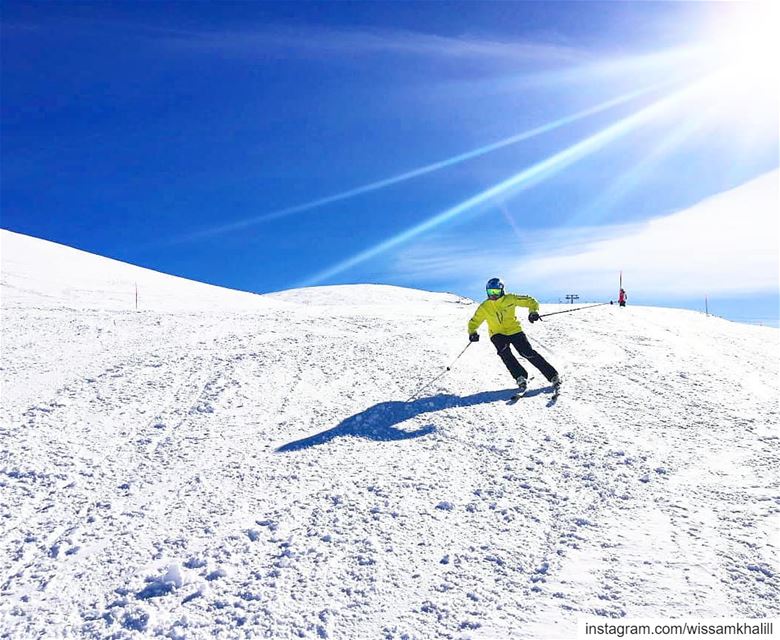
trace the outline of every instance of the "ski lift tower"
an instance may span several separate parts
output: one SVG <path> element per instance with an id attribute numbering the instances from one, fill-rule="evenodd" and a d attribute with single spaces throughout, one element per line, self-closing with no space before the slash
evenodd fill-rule
<path id="1" fill-rule="evenodd" d="M 568 294 L 564 297 L 572 304 L 573 304 L 575 300 L 579 299 L 579 296 L 575 294 Z"/>

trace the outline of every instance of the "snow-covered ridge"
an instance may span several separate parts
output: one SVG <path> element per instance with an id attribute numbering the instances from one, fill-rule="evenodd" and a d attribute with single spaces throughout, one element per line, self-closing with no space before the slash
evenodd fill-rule
<path id="1" fill-rule="evenodd" d="M 31 237 L 5 230 L 0 230 L 0 272 L 2 276 L 2 306 L 7 307 L 38 307 L 128 311 L 136 309 L 136 289 L 138 293 L 138 309 L 142 311 L 231 310 L 257 310 L 269 307 L 272 303 L 255 294 L 231 290 L 170 275 L 92 254 L 56 243 Z"/>
<path id="2" fill-rule="evenodd" d="M 0 638 L 389 638 L 572 638 L 579 617 L 779 617 L 780 601 L 777 555 L 780 381 L 776 358 L 779 332 L 671 309 L 606 306 L 553 317 L 526 327 L 530 340 L 564 375 L 564 390 L 556 405 L 538 372 L 521 402 L 507 406 L 512 384 L 488 339 L 472 344 L 446 375 L 410 399 L 421 386 L 443 372 L 466 344 L 466 323 L 475 306 L 455 296 L 373 285 L 307 289 L 256 297 L 177 279 L 3 232 L 0 446 Z M 136 278 L 160 305 L 134 314 L 125 293 Z"/>
<path id="3" fill-rule="evenodd" d="M 127 311 L 136 309 L 136 290 L 138 294 L 138 311 L 253 311 L 280 307 L 280 302 L 316 306 L 340 307 L 422 305 L 446 299 L 455 304 L 470 304 L 469 300 L 453 295 L 387 285 L 356 285 L 313 287 L 261 295 L 228 289 L 158 272 L 51 242 L 0 229 L 0 264 L 2 303 L 5 307 L 15 306 Z"/>
<path id="4" fill-rule="evenodd" d="M 397 286 L 387 285 L 376 285 L 356 284 L 354 285 L 338 285 L 309 287 L 265 294 L 270 298 L 292 302 L 304 301 L 306 305 L 323 306 L 362 306 L 409 305 L 439 303 L 444 301 L 456 304 L 473 304 L 471 300 L 452 294 L 425 291 Z"/>

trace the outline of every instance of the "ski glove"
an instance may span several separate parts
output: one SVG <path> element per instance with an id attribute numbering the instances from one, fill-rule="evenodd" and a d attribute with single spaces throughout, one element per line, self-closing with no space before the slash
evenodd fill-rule
<path id="1" fill-rule="evenodd" d="M 538 320 L 540 320 L 540 316 L 537 311 L 532 311 L 531 313 L 530 311 L 528 318 L 529 322 L 533 323 Z"/>
<path id="2" fill-rule="evenodd" d="M 469 337 L 470 342 L 475 342 L 479 341 L 480 337 L 478 333 L 475 332 L 470 334 Z"/>

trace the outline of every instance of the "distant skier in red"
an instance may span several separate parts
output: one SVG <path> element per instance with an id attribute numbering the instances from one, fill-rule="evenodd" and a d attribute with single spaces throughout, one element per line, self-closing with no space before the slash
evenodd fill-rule
<path id="1" fill-rule="evenodd" d="M 620 307 L 625 307 L 626 305 L 627 296 L 625 290 L 621 287 L 619 291 L 619 293 L 618 302 Z"/>

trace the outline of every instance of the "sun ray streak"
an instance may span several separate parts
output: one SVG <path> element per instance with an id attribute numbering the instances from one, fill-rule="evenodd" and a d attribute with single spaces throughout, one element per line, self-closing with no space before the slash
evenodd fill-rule
<path id="1" fill-rule="evenodd" d="M 716 104 L 710 104 L 705 110 L 698 113 L 696 118 L 685 119 L 650 148 L 644 151 L 641 160 L 629 167 L 615 179 L 611 180 L 610 185 L 600 193 L 598 197 L 581 209 L 574 211 L 573 215 L 568 218 L 567 225 L 572 227 L 584 225 L 591 226 L 595 224 L 606 216 L 612 208 L 641 183 L 642 177 L 646 175 L 665 157 L 671 153 L 695 133 L 706 127 L 708 115 L 716 111 Z"/>
<path id="2" fill-rule="evenodd" d="M 453 166 L 546 133 L 626 103 L 667 86 L 668 82 L 651 85 L 625 94 L 526 131 L 469 151 L 380 180 L 376 181 L 345 191 L 301 204 L 276 210 L 268 213 L 191 233 L 173 240 L 174 243 L 191 241 L 239 230 L 327 205 L 384 188 L 446 168 Z"/>
<path id="3" fill-rule="evenodd" d="M 497 197 L 525 189 L 554 175 L 576 161 L 599 150 L 610 142 L 633 130 L 684 100 L 702 91 L 713 82 L 714 77 L 708 77 L 683 89 L 679 90 L 624 118 L 559 152 L 529 167 L 509 178 L 420 223 L 307 279 L 298 286 L 310 286 L 319 284 L 353 267 L 390 250 L 457 217 L 467 211 L 475 208 Z"/>
<path id="4" fill-rule="evenodd" d="M 504 199 L 502 198 L 497 200 L 496 205 L 514 234 L 518 239 L 521 243 L 524 237 L 524 233 L 515 220 L 514 216 L 509 210 Z"/>

